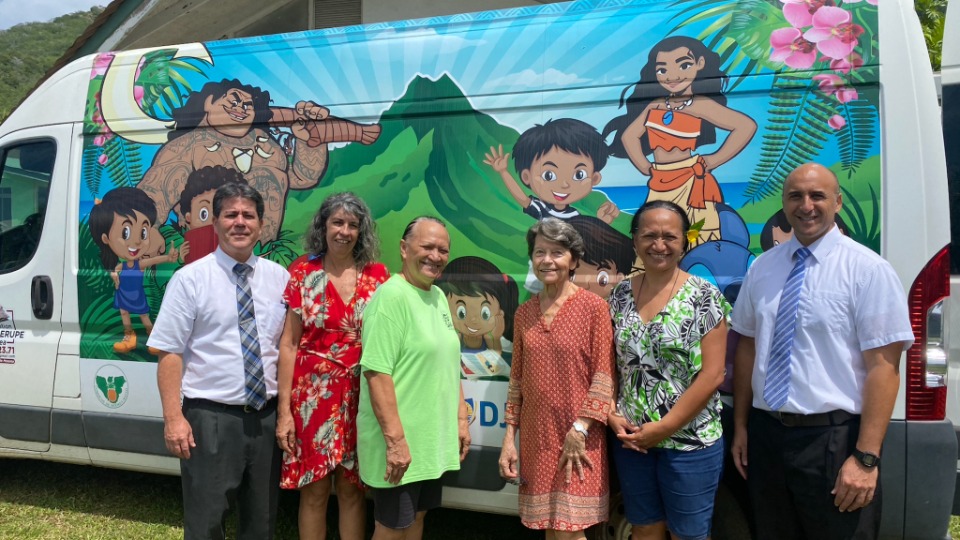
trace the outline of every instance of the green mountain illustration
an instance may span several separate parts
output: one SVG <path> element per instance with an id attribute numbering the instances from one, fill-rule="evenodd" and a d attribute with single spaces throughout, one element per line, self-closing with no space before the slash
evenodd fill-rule
<path id="1" fill-rule="evenodd" d="M 510 152 L 519 135 L 517 131 L 474 109 L 460 88 L 447 74 L 433 80 L 419 75 L 411 80 L 404 94 L 380 118 L 382 133 L 377 142 L 369 146 L 353 144 L 331 151 L 328 169 L 320 186 L 300 192 L 290 192 L 283 226 L 300 236 L 324 197 L 334 192 L 353 191 L 365 199 L 377 221 L 382 247 L 382 259 L 393 272 L 400 268 L 398 245 L 403 228 L 414 217 L 425 214 L 437 215 L 446 222 L 451 234 L 451 259 L 467 255 L 483 256 L 522 284 L 527 271 L 525 233 L 534 222 L 513 200 L 497 174 L 482 161 L 490 147 L 502 144 L 505 152 Z M 608 199 L 600 193 L 595 193 L 575 206 L 584 214 L 596 215 L 596 209 Z"/>

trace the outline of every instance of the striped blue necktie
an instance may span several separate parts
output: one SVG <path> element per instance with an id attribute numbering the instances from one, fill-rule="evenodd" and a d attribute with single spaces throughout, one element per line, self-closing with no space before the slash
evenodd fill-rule
<path id="1" fill-rule="evenodd" d="M 806 259 L 811 253 L 807 248 L 802 247 L 794 253 L 796 261 L 785 283 L 779 303 L 767 369 L 763 398 L 772 410 L 778 410 L 786 403 L 789 393 L 791 369 L 791 356 L 797 322 L 797 315 L 806 267 Z"/>
<path id="2" fill-rule="evenodd" d="M 245 397 L 247 406 L 260 410 L 266 402 L 266 391 L 254 306 L 251 289 L 246 277 L 252 270 L 251 266 L 241 263 L 234 265 L 233 271 L 237 277 L 237 284 L 236 289 L 240 338 L 244 361 L 245 381 Z"/>

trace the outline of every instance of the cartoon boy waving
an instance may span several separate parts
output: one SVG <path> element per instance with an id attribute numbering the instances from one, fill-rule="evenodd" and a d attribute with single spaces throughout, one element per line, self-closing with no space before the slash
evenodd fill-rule
<path id="1" fill-rule="evenodd" d="M 484 162 L 498 172 L 511 195 L 524 209 L 525 213 L 536 219 L 551 217 L 567 220 L 581 214 L 572 205 L 588 196 L 601 179 L 600 171 L 606 163 L 609 152 L 600 134 L 590 125 L 576 119 L 563 118 L 536 125 L 522 133 L 513 148 L 515 169 L 519 172 L 521 181 L 535 194 L 529 197 L 508 171 L 509 153 L 504 154 L 502 144 L 497 148 L 491 147 Z M 597 217 L 609 225 L 620 212 L 613 202 L 607 201 L 600 206 Z"/>

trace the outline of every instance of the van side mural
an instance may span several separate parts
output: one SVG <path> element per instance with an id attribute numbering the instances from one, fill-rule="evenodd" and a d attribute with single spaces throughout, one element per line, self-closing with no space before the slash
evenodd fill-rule
<path id="1" fill-rule="evenodd" d="M 102 55 L 91 72 L 85 127 L 80 222 L 81 357 L 100 360 L 155 361 L 145 347 L 121 348 L 129 331 L 145 336 L 172 272 L 214 249 L 207 199 L 216 182 L 245 181 L 263 191 L 269 210 L 257 253 L 285 265 L 301 254 L 300 239 L 321 200 L 331 193 L 350 190 L 364 197 L 377 221 L 383 246 L 397 246 L 402 228 L 413 216 L 430 213 L 446 220 L 452 241 L 451 264 L 443 278 L 453 314 L 463 307 L 463 357 L 490 352 L 497 371 L 472 372 L 467 382 L 483 429 L 499 429 L 510 359 L 510 330 L 514 307 L 529 297 L 525 232 L 538 216 L 558 212 L 588 237 L 588 256 L 577 270 L 576 282 L 602 295 L 636 268 L 628 227 L 632 212 L 651 197 L 677 200 L 702 227 L 683 266 L 734 296 L 747 266 L 760 251 L 762 226 L 780 208 L 779 187 L 791 168 L 809 159 L 830 164 L 841 180 L 849 236 L 878 251 L 880 177 L 877 6 L 869 1 L 743 0 L 715 5 L 694 0 L 676 0 L 667 7 L 642 0 L 582 0 L 575 2 Z M 144 250 L 104 267 L 92 225 L 95 202 L 124 187 L 146 194 L 156 209 Z M 118 290 L 111 276 L 118 264 L 132 269 L 138 261 L 146 314 L 130 321 L 113 304 Z M 401 266 L 397 249 L 385 249 L 384 262 L 394 272 Z"/>

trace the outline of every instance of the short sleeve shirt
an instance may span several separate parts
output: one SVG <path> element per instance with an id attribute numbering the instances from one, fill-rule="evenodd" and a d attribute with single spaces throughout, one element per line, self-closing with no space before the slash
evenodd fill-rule
<path id="1" fill-rule="evenodd" d="M 914 340 L 903 285 L 890 264 L 874 252 L 845 236 L 836 227 L 807 247 L 812 253 L 807 259 L 791 358 L 791 372 L 787 402 L 779 409 L 784 412 L 810 414 L 841 410 L 856 414 L 861 414 L 866 373 L 862 352 L 901 341 L 908 348 Z M 733 312 L 732 325 L 734 330 L 755 340 L 756 353 L 752 378 L 753 406 L 770 411 L 763 397 L 769 355 L 781 292 L 794 263 L 794 254 L 802 245 L 794 238 L 760 256 L 748 271 Z"/>
<path id="2" fill-rule="evenodd" d="M 245 403 L 245 382 L 244 361 L 240 341 L 236 290 L 237 278 L 232 269 L 238 262 L 218 248 L 215 252 L 177 270 L 167 286 L 154 328 L 148 340 L 148 346 L 182 355 L 184 364 L 182 392 L 185 397 L 206 399 L 226 404 L 241 405 Z M 287 309 L 282 296 L 289 277 L 287 270 L 271 261 L 252 255 L 246 263 L 254 268 L 248 279 L 253 298 L 267 397 L 271 398 L 277 395 L 277 376 L 278 346 Z"/>
<path id="3" fill-rule="evenodd" d="M 446 471 L 459 469 L 458 411 L 460 400 L 460 343 L 453 325 L 446 296 L 435 285 L 428 292 L 414 286 L 396 274 L 379 288 L 365 309 L 362 342 L 361 370 L 390 374 L 394 384 L 399 415 L 412 460 L 400 484 L 439 478 Z M 366 377 L 361 377 L 361 394 L 357 423 L 359 456 L 361 477 L 366 484 L 376 488 L 396 487 L 384 481 L 386 446 L 379 423 L 373 411 Z"/>
<path id="4" fill-rule="evenodd" d="M 524 213 L 538 220 L 550 217 L 557 218 L 563 220 L 567 220 L 580 215 L 579 211 L 569 206 L 562 210 L 556 208 L 554 205 L 547 203 L 536 197 L 530 195 L 530 202 L 524 210 Z"/>
<path id="5" fill-rule="evenodd" d="M 620 382 L 617 405 L 626 418 L 636 424 L 658 421 L 666 415 L 700 372 L 702 365 L 701 339 L 729 316 L 731 308 L 718 289 L 702 278 L 691 276 L 658 314 L 645 324 L 640 317 L 632 293 L 631 280 L 623 280 L 614 290 L 609 298 L 610 312 L 614 326 L 614 343 Z M 660 443 L 657 447 L 680 450 L 697 450 L 712 445 L 722 436 L 719 393 L 715 392 L 704 409 L 688 424 Z"/>

